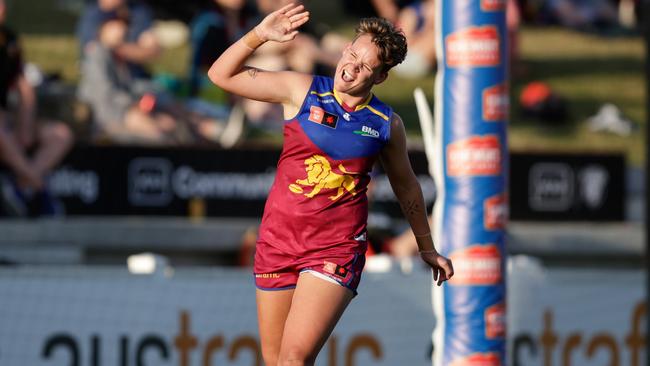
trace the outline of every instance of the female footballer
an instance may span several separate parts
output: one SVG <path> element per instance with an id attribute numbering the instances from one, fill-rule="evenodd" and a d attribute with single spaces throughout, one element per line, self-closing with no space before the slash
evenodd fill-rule
<path id="1" fill-rule="evenodd" d="M 297 35 L 299 27 L 308 21 L 309 15 L 302 5 L 289 4 L 265 17 L 255 28 L 229 47 L 211 66 L 207 76 L 223 90 L 251 99 L 282 104 L 284 113 L 284 143 L 275 179 L 267 200 L 257 242 L 254 269 L 259 328 L 263 359 L 268 366 L 312 365 L 346 307 L 355 295 L 365 261 L 368 206 L 366 192 L 373 164 L 379 157 L 408 222 L 416 236 L 421 258 L 432 268 L 434 281 L 439 285 L 453 276 L 452 262 L 436 251 L 430 231 L 421 189 L 408 160 L 404 127 L 401 118 L 371 93 L 373 86 L 386 80 L 390 68 L 402 62 L 406 54 L 406 38 L 385 19 L 363 19 L 358 26 L 356 37 L 344 50 L 333 78 L 286 71 L 267 71 L 243 65 L 257 48 L 267 42 L 289 42 Z"/>

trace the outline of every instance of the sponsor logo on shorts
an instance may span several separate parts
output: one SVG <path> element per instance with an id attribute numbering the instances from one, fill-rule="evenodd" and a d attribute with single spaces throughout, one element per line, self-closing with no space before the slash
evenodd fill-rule
<path id="1" fill-rule="evenodd" d="M 491 339 L 504 338 L 506 335 L 506 308 L 504 303 L 497 303 L 487 308 L 484 313 L 485 331 L 485 335 L 487 339 Z"/>
<path id="2" fill-rule="evenodd" d="M 504 229 L 508 218 L 508 201 L 506 193 L 502 193 L 490 197 L 484 200 L 483 207 L 484 205 L 484 228 L 487 230 L 495 230 Z"/>
<path id="3" fill-rule="evenodd" d="M 454 275 L 449 282 L 454 285 L 474 285 L 478 286 L 485 285 L 494 285 L 499 284 L 502 280 L 502 258 L 496 244 L 477 244 L 456 251 L 451 254 L 451 259 L 454 265 Z"/>
<path id="4" fill-rule="evenodd" d="M 501 154 L 501 146 L 497 135 L 487 135 L 483 136 L 472 136 L 466 139 L 450 143 L 447 147 L 447 174 L 450 176 L 471 176 L 494 175 L 500 174 L 502 161 Z"/>
<path id="5" fill-rule="evenodd" d="M 376 130 L 368 126 L 363 125 L 365 126 L 362 126 L 361 130 L 356 130 L 352 132 L 354 133 L 363 136 L 373 137 L 374 138 L 378 138 L 380 135 L 379 131 Z"/>
<path id="6" fill-rule="evenodd" d="M 337 122 L 339 117 L 326 111 L 323 108 L 315 106 L 310 106 L 310 114 L 308 120 L 316 123 L 324 125 L 331 128 L 336 128 Z"/>
<path id="7" fill-rule="evenodd" d="M 480 5 L 482 11 L 496 11 L 505 10 L 506 6 L 506 0 L 481 0 Z"/>
<path id="8" fill-rule="evenodd" d="M 334 172 L 330 163 L 324 156 L 318 155 L 314 155 L 304 161 L 307 177 L 303 179 L 298 179 L 293 183 L 288 186 L 289 190 L 296 194 L 303 194 L 303 187 L 312 187 L 311 191 L 303 195 L 309 198 L 312 198 L 323 190 L 335 190 L 335 193 L 327 198 L 333 201 L 337 200 L 347 192 L 353 195 L 357 193 L 355 189 L 356 183 L 352 172 L 347 171 L 343 165 L 339 164 L 338 168 L 341 173 Z"/>
<path id="9" fill-rule="evenodd" d="M 255 274 L 255 278 L 268 279 L 277 279 L 281 277 L 281 274 L 277 273 L 262 273 L 258 274 Z"/>
<path id="10" fill-rule="evenodd" d="M 480 67 L 487 67 L 496 66 L 501 63 L 500 54 L 500 42 L 497 27 L 493 25 L 478 27 L 470 27 L 456 32 L 447 36 L 445 43 L 446 55 L 446 62 L 449 67 L 473 66 Z"/>
<path id="11" fill-rule="evenodd" d="M 509 94 L 505 82 L 491 87 L 485 88 L 482 93 L 482 104 L 483 120 L 490 122 L 504 121 L 508 118 L 509 106 Z"/>
<path id="12" fill-rule="evenodd" d="M 499 355 L 495 352 L 491 352 L 487 353 L 475 353 L 465 357 L 455 360 L 451 364 L 451 366 L 501 366 L 501 361 Z"/>
<path id="13" fill-rule="evenodd" d="M 364 231 L 364 232 L 357 235 L 355 235 L 353 239 L 356 241 L 366 241 L 367 239 L 367 232 Z"/>
<path id="14" fill-rule="evenodd" d="M 327 273 L 341 278 L 345 278 L 347 275 L 349 271 L 345 268 L 335 263 L 327 261 L 324 261 L 323 267 L 323 271 Z"/>

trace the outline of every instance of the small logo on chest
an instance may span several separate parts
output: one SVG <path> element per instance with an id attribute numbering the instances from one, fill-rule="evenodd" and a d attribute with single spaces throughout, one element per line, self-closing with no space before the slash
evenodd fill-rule
<path id="1" fill-rule="evenodd" d="M 364 125 L 360 130 L 353 131 L 353 133 L 363 136 L 366 136 L 375 138 L 379 138 L 380 134 L 379 131 L 376 130 L 370 127 Z"/>
<path id="2" fill-rule="evenodd" d="M 310 113 L 308 119 L 313 122 L 327 126 L 327 127 L 336 128 L 337 123 L 338 119 L 338 116 L 327 112 L 322 108 L 315 106 L 310 106 Z"/>

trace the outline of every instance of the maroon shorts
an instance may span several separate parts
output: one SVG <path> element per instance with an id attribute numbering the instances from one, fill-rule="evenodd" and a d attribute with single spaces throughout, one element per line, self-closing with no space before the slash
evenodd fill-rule
<path id="1" fill-rule="evenodd" d="M 287 254 L 270 245 L 258 242 L 256 249 L 254 272 L 256 288 L 263 290 L 281 290 L 295 288 L 300 273 L 308 272 L 322 278 L 339 284 L 349 289 L 356 295 L 362 271 L 365 264 L 365 251 L 354 251 L 331 253 L 317 253 L 311 256 L 300 257 Z"/>

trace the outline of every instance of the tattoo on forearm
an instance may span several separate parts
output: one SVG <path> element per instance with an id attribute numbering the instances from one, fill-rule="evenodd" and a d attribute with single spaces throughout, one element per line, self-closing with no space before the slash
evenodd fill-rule
<path id="1" fill-rule="evenodd" d="M 248 68 L 247 72 L 252 79 L 255 79 L 259 70 L 259 69 L 250 67 L 252 68 Z"/>
<path id="2" fill-rule="evenodd" d="M 423 212 L 421 205 L 416 201 L 408 201 L 403 204 L 402 205 L 402 209 L 405 215 L 410 217 L 411 216 L 419 214 Z"/>

